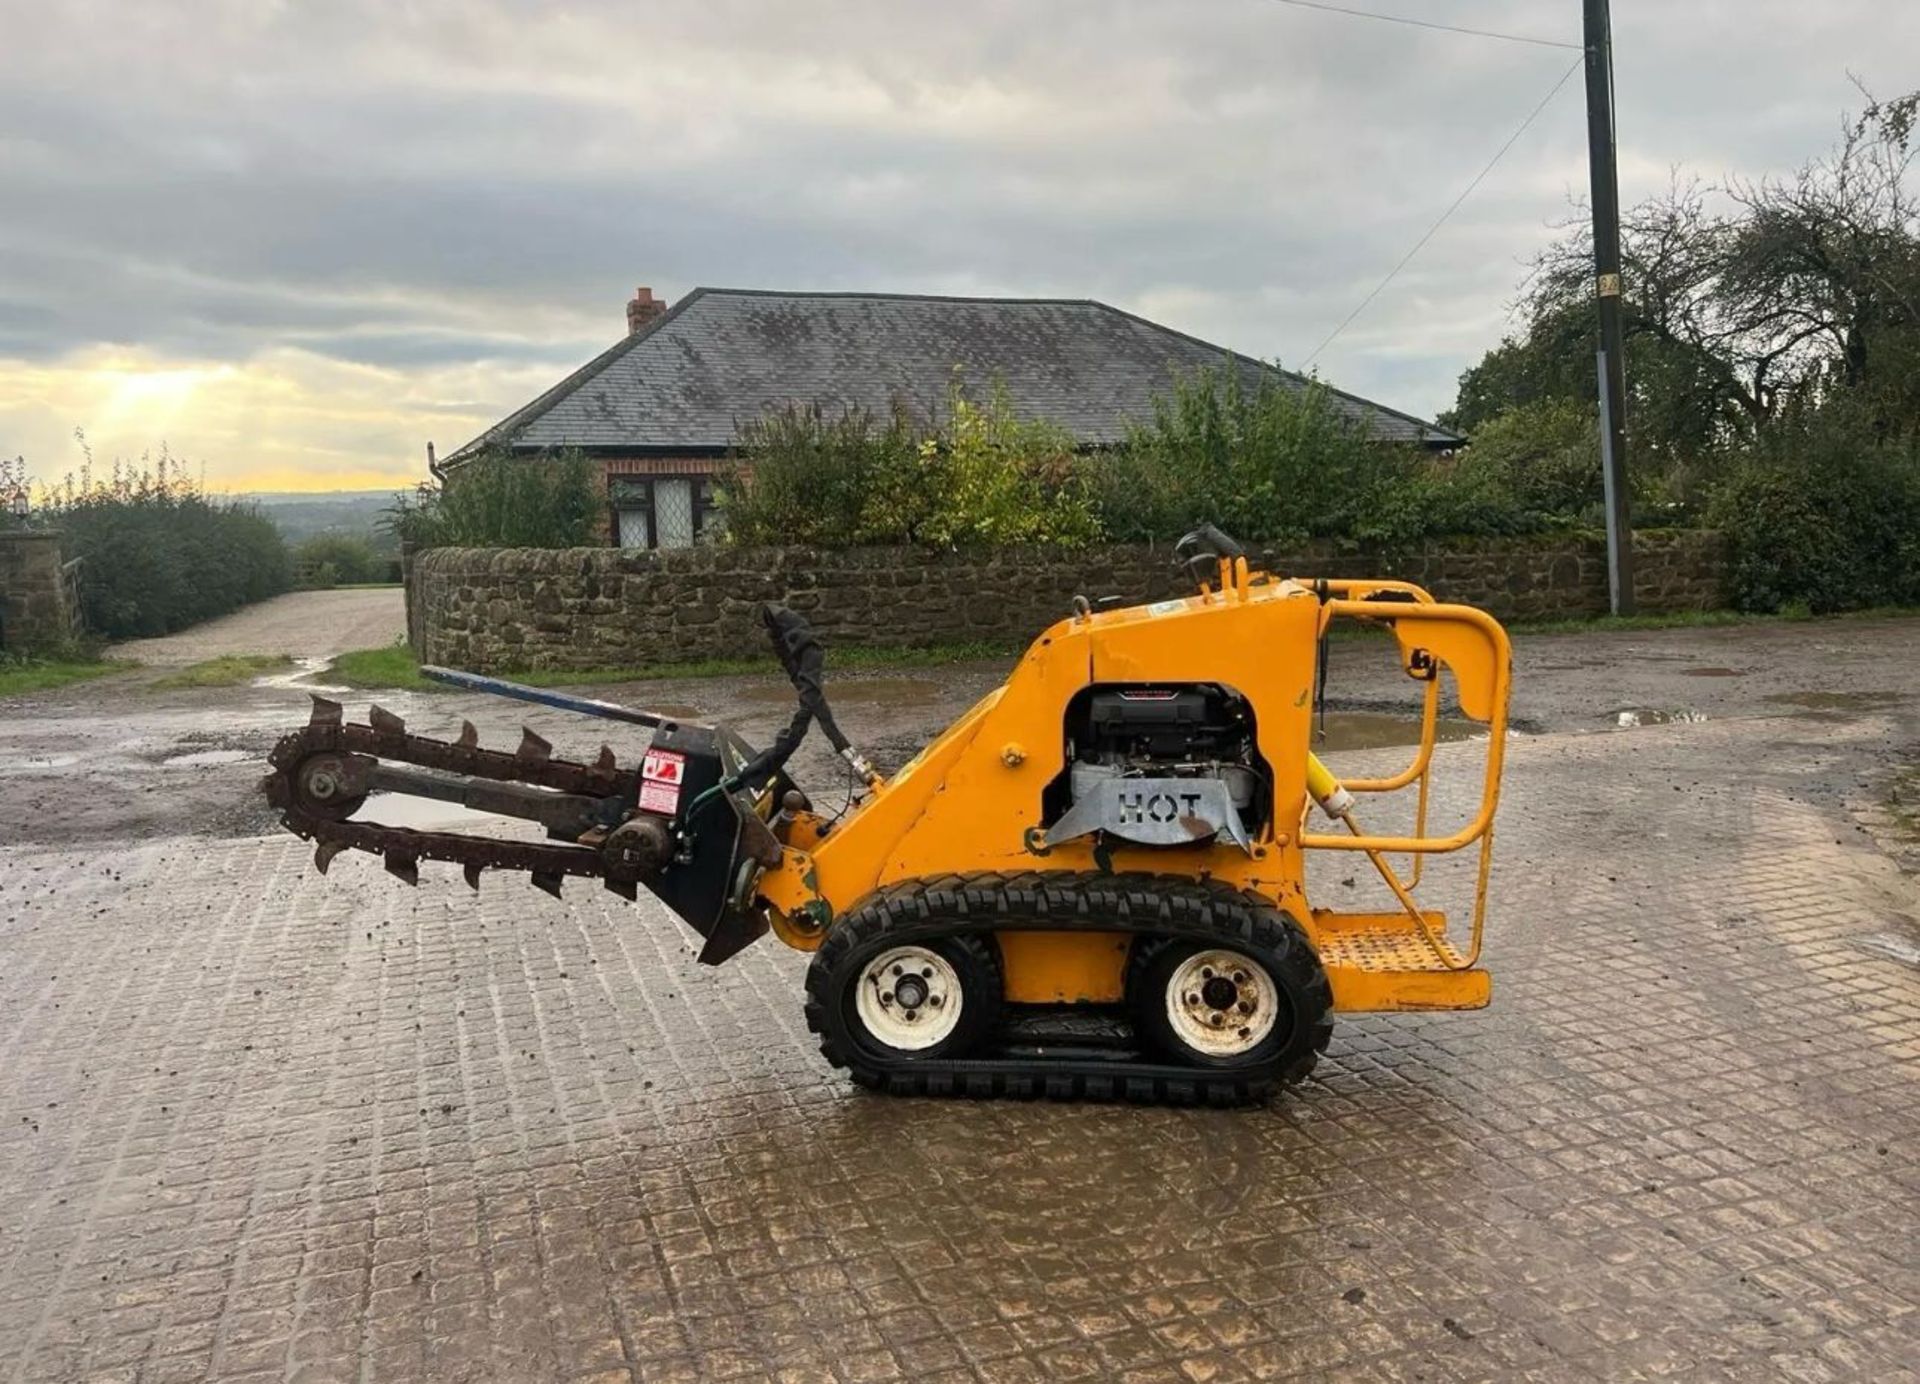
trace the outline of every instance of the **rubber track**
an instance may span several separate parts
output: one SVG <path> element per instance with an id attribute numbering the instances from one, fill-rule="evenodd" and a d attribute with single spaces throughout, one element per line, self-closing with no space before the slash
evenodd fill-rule
<path id="1" fill-rule="evenodd" d="M 1152 1104 L 1239 1105 L 1261 1101 L 1279 1087 L 1311 1073 L 1331 1034 L 1331 989 L 1309 941 L 1294 920 L 1262 898 L 1216 883 L 1163 875 L 1031 872 L 952 875 L 905 882 L 876 891 L 834 922 L 807 974 L 805 1014 L 826 1058 L 863 1086 L 903 1095 L 1118 1100 Z M 1010 1057 L 945 1060 L 885 1059 L 838 1037 L 830 1008 L 836 1002 L 834 977 L 848 957 L 879 945 L 1016 929 L 1128 931 L 1157 938 L 1226 944 L 1258 953 L 1318 1004 L 1311 1042 L 1305 1054 L 1264 1068 L 1229 1072 L 1138 1060 Z"/>

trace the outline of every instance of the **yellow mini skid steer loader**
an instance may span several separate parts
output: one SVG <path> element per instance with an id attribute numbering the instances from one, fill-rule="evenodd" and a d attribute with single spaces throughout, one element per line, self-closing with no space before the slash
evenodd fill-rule
<path id="1" fill-rule="evenodd" d="M 822 688 L 823 652 L 798 614 L 768 606 L 764 618 L 799 704 L 772 746 L 757 752 L 727 728 L 444 670 L 424 669 L 440 680 L 652 729 L 637 767 L 604 749 L 592 763 L 563 760 L 531 730 L 513 753 L 482 749 L 470 722 L 455 742 L 419 737 L 378 706 L 361 725 L 318 697 L 311 722 L 275 747 L 264 789 L 291 832 L 314 841 L 321 871 L 343 850 L 372 851 L 409 884 L 423 859 L 459 863 L 473 887 L 486 869 L 521 870 L 556 896 L 567 876 L 594 878 L 631 901 L 643 886 L 704 939 L 700 960 L 718 965 L 766 933 L 810 953 L 804 1011 L 827 1059 L 863 1085 L 902 1094 L 1079 1097 L 1228 1104 L 1252 1101 L 1309 1072 L 1329 1039 L 1332 1012 L 1473 1009 L 1488 1003 L 1490 979 L 1478 964 L 1510 683 L 1509 642 L 1493 618 L 1401 582 L 1284 579 L 1252 570 L 1241 547 L 1209 525 L 1175 548 L 1198 590 L 1187 598 L 1096 611 L 1083 597 L 1027 650 L 1007 679 L 888 778 L 877 772 L 838 727 Z M 1420 736 L 1411 763 L 1393 777 L 1337 782 L 1309 746 L 1328 627 L 1341 620 L 1390 629 L 1403 671 L 1421 686 Z M 1443 677 L 1463 716 L 1488 726 L 1479 806 L 1459 831 L 1430 837 L 1427 812 Z M 371 793 L 418 795 L 540 823 L 545 840 L 383 826 L 360 818 Z M 1313 906 L 1304 865 L 1312 851 L 1361 852 L 1376 869 L 1395 906 L 1362 914 Z M 784 768 L 815 722 L 865 787 L 859 803 L 835 821 L 818 814 Z M 1413 896 L 1428 854 L 1478 848 L 1471 919 L 1456 928 Z M 1356 795 L 1414 792 L 1411 835 L 1371 836 L 1357 820 Z M 1389 856 L 1413 860 L 1404 879 Z M 1315 805 L 1334 826 L 1315 830 Z"/>

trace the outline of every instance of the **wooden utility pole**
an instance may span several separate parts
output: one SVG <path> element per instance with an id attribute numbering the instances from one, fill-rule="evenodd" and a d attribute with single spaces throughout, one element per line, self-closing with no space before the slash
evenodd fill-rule
<path id="1" fill-rule="evenodd" d="M 1584 0 L 1585 80 L 1587 103 L 1595 282 L 1600 342 L 1597 356 L 1600 436 L 1607 532 L 1610 608 L 1615 615 L 1631 614 L 1634 609 L 1630 507 L 1626 478 L 1624 361 L 1621 304 L 1619 209 L 1613 106 L 1609 0 Z"/>

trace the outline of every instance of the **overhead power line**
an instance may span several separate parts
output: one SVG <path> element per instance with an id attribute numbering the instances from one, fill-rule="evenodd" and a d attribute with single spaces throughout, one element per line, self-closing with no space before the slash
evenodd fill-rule
<path id="1" fill-rule="evenodd" d="M 1585 59 L 1583 55 L 1574 59 L 1544 96 L 1454 200 L 1377 285 L 1327 336 L 1303 362 L 1301 369 L 1308 369 L 1324 350 L 1369 306 L 1431 239 L 1478 187 L 1582 65 Z M 1296 0 L 1282 0 L 1293 4 Z"/>
<path id="2" fill-rule="evenodd" d="M 1584 51 L 1582 45 L 1535 36 L 1519 35 L 1441 23 L 1323 3 L 1319 0 L 1276 0 L 1276 2 L 1300 8 L 1432 30 L 1494 39 L 1517 43 L 1579 51 Z"/>

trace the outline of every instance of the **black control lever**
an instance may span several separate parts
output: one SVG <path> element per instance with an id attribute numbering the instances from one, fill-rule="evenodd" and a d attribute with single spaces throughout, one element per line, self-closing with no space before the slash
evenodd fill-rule
<path id="1" fill-rule="evenodd" d="M 1204 523 L 1182 537 L 1175 545 L 1175 565 L 1185 571 L 1196 584 L 1204 585 L 1218 580 L 1218 563 L 1223 560 L 1231 561 L 1246 556 L 1242 545 L 1211 523 Z"/>

